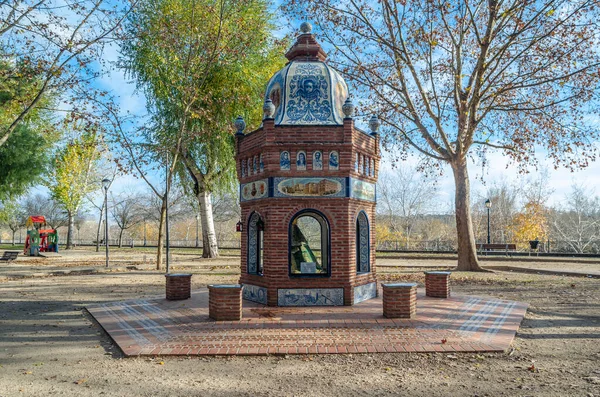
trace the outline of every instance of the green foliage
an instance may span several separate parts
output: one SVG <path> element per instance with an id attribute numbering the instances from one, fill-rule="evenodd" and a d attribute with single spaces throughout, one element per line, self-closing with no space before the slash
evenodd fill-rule
<path id="1" fill-rule="evenodd" d="M 39 182 L 47 171 L 50 154 L 56 135 L 49 118 L 49 113 L 40 108 L 27 114 L 29 115 L 16 128 L 14 132 L 0 149 L 0 202 L 23 194 L 27 188 Z M 0 61 L 0 128 L 7 127 L 26 102 L 30 100 L 40 82 L 26 62 L 14 62 Z M 52 101 L 48 94 L 40 103 L 41 106 L 48 106 Z"/>
<path id="2" fill-rule="evenodd" d="M 35 96 L 41 84 L 40 79 L 34 68 L 31 67 L 27 60 L 18 60 L 13 62 L 0 58 L 0 127 L 3 130 L 9 126 L 17 116 L 21 113 L 23 109 Z M 28 114 L 24 121 L 33 120 L 39 117 L 41 110 L 37 108 Z M 39 105 L 45 105 L 43 102 Z"/>
<path id="3" fill-rule="evenodd" d="M 54 162 L 53 177 L 46 183 L 49 189 L 53 198 L 63 206 L 65 210 L 73 214 L 77 212 L 86 195 L 98 189 L 101 178 L 97 173 L 99 162 L 101 157 L 99 140 L 94 131 L 89 132 L 85 132 L 78 138 L 72 141 L 59 151 L 55 158 Z"/>
<path id="4" fill-rule="evenodd" d="M 23 194 L 29 187 L 36 184 L 45 177 L 48 171 L 48 167 L 50 152 L 52 145 L 52 136 L 42 133 L 27 125 L 22 125 L 17 128 L 4 145 L 0 147 L 0 181 L 0 201 Z"/>
<path id="5" fill-rule="evenodd" d="M 130 17 L 126 28 L 133 39 L 124 44 L 122 51 L 122 65 L 136 80 L 139 88 L 146 93 L 153 121 L 149 140 L 173 151 L 179 146 L 182 153 L 204 177 L 202 182 L 206 190 L 212 191 L 233 185 L 235 174 L 232 121 L 238 115 L 243 115 L 250 128 L 257 127 L 261 122 L 263 91 L 268 78 L 283 65 L 283 43 L 276 42 L 271 36 L 272 18 L 267 9 L 268 3 L 262 0 L 225 0 L 218 2 L 207 0 L 150 0 L 141 5 Z M 186 170 L 180 169 L 181 176 Z"/>

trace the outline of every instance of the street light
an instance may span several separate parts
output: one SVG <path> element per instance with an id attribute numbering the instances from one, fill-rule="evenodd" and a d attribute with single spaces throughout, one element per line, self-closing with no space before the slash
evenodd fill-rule
<path id="1" fill-rule="evenodd" d="M 199 248 L 199 223 L 200 215 L 198 214 L 196 214 L 196 242 L 195 244 L 196 248 Z"/>
<path id="2" fill-rule="evenodd" d="M 109 237 L 108 228 L 108 209 L 107 194 L 109 187 L 111 183 L 111 180 L 107 179 L 103 179 L 102 182 L 102 186 L 104 190 L 104 197 L 105 219 L 105 244 L 106 250 L 105 248 L 106 256 L 106 266 L 108 269 L 109 265 L 109 248 L 108 235 Z"/>
<path id="3" fill-rule="evenodd" d="M 487 244 L 489 244 L 491 243 L 490 234 L 490 209 L 492 205 L 491 201 L 488 198 L 485 202 L 485 205 L 487 209 Z"/>

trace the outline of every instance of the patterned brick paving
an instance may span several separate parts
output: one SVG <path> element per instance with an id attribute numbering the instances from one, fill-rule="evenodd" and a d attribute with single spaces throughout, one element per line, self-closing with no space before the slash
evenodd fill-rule
<path id="1" fill-rule="evenodd" d="M 419 289 L 416 318 L 410 319 L 387 319 L 382 316 L 382 302 L 380 298 L 372 299 L 351 307 L 289 308 L 268 307 L 245 301 L 242 321 L 214 321 L 208 317 L 208 290 L 202 289 L 193 293 L 191 299 L 183 301 L 168 301 L 164 299 L 123 301 L 92 306 L 87 309 L 109 334 L 126 356 L 151 355 L 241 355 L 337 353 L 414 352 L 482 352 L 505 351 L 510 345 L 527 309 L 527 304 L 490 298 L 454 295 L 447 299 L 428 298 Z"/>

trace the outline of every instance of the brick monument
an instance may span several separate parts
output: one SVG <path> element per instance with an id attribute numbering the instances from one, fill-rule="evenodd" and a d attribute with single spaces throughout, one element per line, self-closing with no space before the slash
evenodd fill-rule
<path id="1" fill-rule="evenodd" d="M 376 296 L 375 252 L 374 243 L 376 197 L 375 192 L 380 156 L 377 131 L 380 122 L 374 115 L 369 121 L 370 133 L 357 129 L 352 118 L 354 107 L 348 96 L 348 88 L 342 77 L 325 63 L 327 56 L 311 32 L 311 25 L 305 22 L 295 43 L 286 54 L 289 63 L 268 81 L 265 97 L 263 125 L 255 131 L 244 133 L 245 123 L 240 117 L 236 121 L 236 156 L 238 177 L 240 182 L 241 222 L 241 272 L 240 283 L 244 286 L 242 298 L 272 306 L 325 306 L 352 305 Z"/>

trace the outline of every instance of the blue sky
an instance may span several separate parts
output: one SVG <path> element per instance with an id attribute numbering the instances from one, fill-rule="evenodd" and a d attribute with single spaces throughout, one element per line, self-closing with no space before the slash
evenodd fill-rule
<path id="1" fill-rule="evenodd" d="M 476 162 L 470 162 L 469 169 L 471 178 L 472 196 L 484 196 L 486 189 L 496 183 L 504 181 L 510 184 L 518 185 L 538 172 L 534 168 L 530 169 L 531 175 L 520 175 L 514 165 L 510 165 L 500 152 L 490 152 L 488 159 L 488 165 L 484 168 Z M 549 203 L 551 205 L 558 205 L 565 197 L 573 183 L 583 185 L 595 192 L 596 187 L 600 186 L 600 162 L 591 163 L 589 167 L 572 173 L 566 169 L 554 170 L 553 165 L 548 161 L 542 158 L 541 166 L 548 171 L 548 186 L 554 190 Z M 126 79 L 122 72 L 117 70 L 112 70 L 97 82 L 100 86 L 111 91 L 117 96 L 122 112 L 130 112 L 134 114 L 145 114 L 145 99 L 139 94 L 135 93 L 134 84 Z M 454 184 L 450 170 L 447 166 L 443 176 L 438 178 L 438 196 L 441 212 L 445 212 L 451 205 L 454 193 Z M 143 181 L 132 176 L 122 176 L 115 183 L 113 187 L 114 193 L 126 190 L 146 190 L 146 186 Z M 115 61 L 118 56 L 118 48 L 113 46 L 108 48 L 105 53 L 106 60 Z M 276 36 L 282 36 L 289 31 L 289 21 L 282 19 Z M 384 154 L 381 166 L 383 170 L 392 171 L 389 154 Z M 409 157 L 408 166 L 414 166 L 419 160 L 415 157 Z M 350 88 L 351 95 L 354 89 Z"/>

